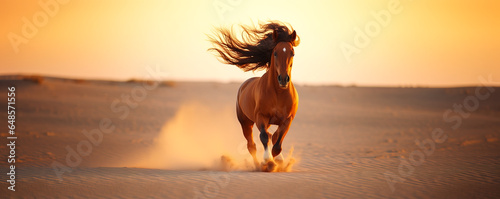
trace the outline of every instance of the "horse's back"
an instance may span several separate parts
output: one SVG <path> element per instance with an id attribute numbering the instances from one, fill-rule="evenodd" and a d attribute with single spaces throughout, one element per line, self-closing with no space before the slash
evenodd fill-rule
<path id="1" fill-rule="evenodd" d="M 254 89 L 256 84 L 260 78 L 261 77 L 254 77 L 249 79 L 248 79 L 244 82 L 241 85 L 238 91 L 237 98 L 237 108 L 250 119 L 253 119 L 251 111 L 255 108 Z"/>
<path id="2" fill-rule="evenodd" d="M 261 77 L 253 77 L 246 80 L 246 81 L 241 84 L 239 89 L 239 93 L 243 90 L 250 84 L 255 81 L 259 79 Z"/>

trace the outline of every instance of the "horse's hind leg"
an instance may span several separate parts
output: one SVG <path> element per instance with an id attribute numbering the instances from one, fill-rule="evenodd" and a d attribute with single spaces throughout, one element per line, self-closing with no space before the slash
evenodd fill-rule
<path id="1" fill-rule="evenodd" d="M 256 169 L 259 169 L 260 164 L 259 163 L 256 156 L 256 145 L 253 140 L 253 134 L 252 130 L 253 124 L 251 125 L 246 125 L 242 124 L 242 127 L 243 133 L 247 141 L 247 148 L 250 153 L 252 156 Z"/>
<path id="2" fill-rule="evenodd" d="M 254 143 L 253 136 L 252 128 L 254 124 L 254 122 L 249 119 L 243 114 L 239 108 L 240 107 L 237 107 L 237 111 L 238 119 L 242 128 L 243 134 L 247 141 L 247 148 L 250 153 L 252 156 L 256 169 L 259 169 L 259 163 L 256 156 L 256 144 Z"/>

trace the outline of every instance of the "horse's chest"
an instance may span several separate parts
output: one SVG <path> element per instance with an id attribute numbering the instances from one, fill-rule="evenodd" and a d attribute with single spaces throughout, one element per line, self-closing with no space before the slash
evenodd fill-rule
<path id="1" fill-rule="evenodd" d="M 290 111 L 285 111 L 277 108 L 273 108 L 271 112 L 271 115 L 269 123 L 272 124 L 279 125 L 284 119 L 288 118 L 289 112 Z"/>

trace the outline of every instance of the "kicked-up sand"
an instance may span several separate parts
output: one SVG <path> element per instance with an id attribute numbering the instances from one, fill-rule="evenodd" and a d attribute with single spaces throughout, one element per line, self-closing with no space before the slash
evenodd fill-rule
<path id="1" fill-rule="evenodd" d="M 1 173 L 0 194 L 3 198 L 267 198 L 500 198 L 500 94 L 500 87 L 431 88 L 392 88 L 324 86 L 296 86 L 300 97 L 299 110 L 283 143 L 285 160 L 279 172 L 258 172 L 246 148 L 246 143 L 235 115 L 235 100 L 239 83 L 168 82 L 134 81 L 122 82 L 78 80 L 43 77 L 4 76 L 0 82 L 3 97 L 3 106 L 7 107 L 7 87 L 16 87 L 15 152 L 15 163 L 8 163 L 10 150 L 6 108 L 0 110 L 0 118 L 5 118 L 1 129 L 0 162 Z M 15 165 L 15 192 L 8 189 L 11 169 L 9 165 Z M 254 127 L 254 138 L 258 148 L 258 158 L 262 159 L 263 148 Z M 277 128 L 272 126 L 270 132 Z"/>

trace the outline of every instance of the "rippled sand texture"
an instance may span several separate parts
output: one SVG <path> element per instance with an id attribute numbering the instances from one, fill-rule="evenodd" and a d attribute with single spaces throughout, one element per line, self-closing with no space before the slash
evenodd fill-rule
<path id="1" fill-rule="evenodd" d="M 2 175 L 0 195 L 12 198 L 47 198 L 72 196 L 90 198 L 327 198 L 443 198 L 500 197 L 500 88 L 496 88 L 487 99 L 478 101 L 480 107 L 463 117 L 456 113 L 448 115 L 460 117 L 461 124 L 453 130 L 456 120 L 444 121 L 443 114 L 455 104 L 462 105 L 466 97 L 475 95 L 475 88 L 402 88 L 322 87 L 296 86 L 301 98 L 298 113 L 285 139 L 283 152 L 288 162 L 295 161 L 289 172 L 257 172 L 246 149 L 246 144 L 234 112 L 236 94 L 239 84 L 174 82 L 164 83 L 153 89 L 152 83 L 138 81 L 124 82 L 88 81 L 45 78 L 44 81 L 0 80 L 0 88 L 16 84 L 17 100 L 17 175 L 16 192 L 7 191 L 6 175 Z M 103 119 L 116 127 L 109 133 L 103 133 L 102 142 L 92 147 L 88 155 L 82 158 L 77 166 L 57 177 L 51 165 L 56 161 L 66 166 L 67 148 L 75 150 L 83 140 L 90 140 L 83 134 L 98 128 Z M 8 172 L 7 165 L 6 127 L 0 131 L 3 142 L 0 146 L 0 164 L 2 173 Z M 441 144 L 433 141 L 432 132 L 439 127 L 447 137 Z M 254 137 L 262 160 L 262 146 L 254 128 Z M 6 118 L 6 110 L 2 108 L 0 118 Z M 423 148 L 416 144 L 428 143 Z"/>

